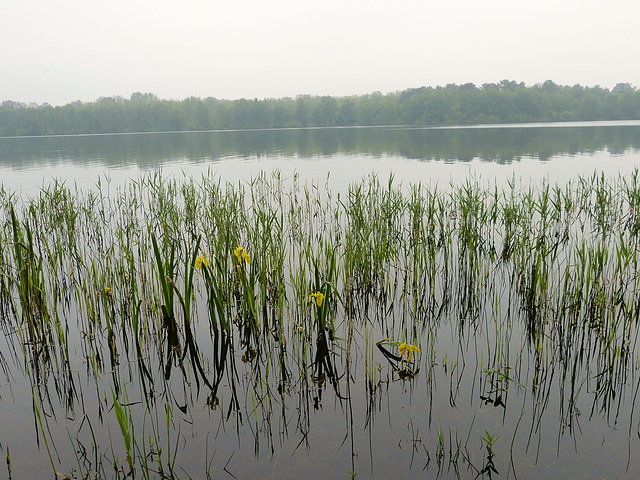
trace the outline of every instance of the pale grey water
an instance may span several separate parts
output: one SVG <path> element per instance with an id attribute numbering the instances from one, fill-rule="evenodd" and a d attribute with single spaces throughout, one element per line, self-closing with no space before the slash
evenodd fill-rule
<path id="1" fill-rule="evenodd" d="M 640 122 L 598 122 L 466 127 L 433 129 L 392 127 L 175 133 L 13 138 L 0 138 L 0 181 L 6 188 L 32 194 L 41 186 L 57 179 L 84 189 L 92 188 L 99 178 L 108 178 L 115 186 L 160 169 L 165 176 L 198 178 L 204 174 L 217 176 L 223 181 L 237 182 L 278 169 L 286 179 L 297 173 L 302 179 L 324 182 L 328 176 L 332 185 L 338 189 L 371 173 L 387 178 L 392 172 L 398 181 L 437 184 L 441 187 L 473 177 L 485 182 L 502 184 L 511 179 L 527 184 L 538 184 L 543 181 L 562 184 L 578 175 L 590 176 L 595 172 L 608 176 L 627 175 L 640 165 Z"/>
<path id="2" fill-rule="evenodd" d="M 494 332 L 480 329 L 462 346 L 454 321 L 437 331 L 435 382 L 428 385 L 424 370 L 413 382 L 392 382 L 375 398 L 370 420 L 365 418 L 365 407 L 369 397 L 361 377 L 351 387 L 353 414 L 345 414 L 346 406 L 326 390 L 323 410 L 308 413 L 309 433 L 302 448 L 294 425 L 304 402 L 291 397 L 284 418 L 272 420 L 275 440 L 261 430 L 262 451 L 258 455 L 252 430 L 226 422 L 227 433 L 204 454 L 205 435 L 222 429 L 217 413 L 201 408 L 180 424 L 182 439 L 179 457 L 190 474 L 201 476 L 210 457 L 214 479 L 234 473 L 238 478 L 345 478 L 351 467 L 351 447 L 343 442 L 350 420 L 359 478 L 457 478 L 450 461 L 451 443 L 468 444 L 469 451 L 480 455 L 484 428 L 499 437 L 496 460 L 500 473 L 493 478 L 603 478 L 634 477 L 640 470 L 637 454 L 637 421 L 633 417 L 635 384 L 625 389 L 620 426 L 611 425 L 603 414 L 589 415 L 592 405 L 591 386 L 587 380 L 576 403 L 583 415 L 581 430 L 569 432 L 559 422 L 565 401 L 555 383 L 538 423 L 528 417 L 541 405 L 529 389 L 511 388 L 509 409 L 478 405 L 479 367 L 473 361 L 487 358 L 497 342 Z M 562 184 L 581 175 L 603 174 L 610 178 L 630 174 L 640 166 L 640 122 L 597 124 L 515 125 L 440 129 L 388 128 L 237 132 L 213 132 L 0 139 L 0 182 L 5 189 L 36 196 L 40 187 L 55 179 L 90 190 L 99 178 L 118 185 L 160 169 L 165 177 L 183 178 L 214 174 L 223 181 L 238 182 L 278 169 L 286 179 L 294 176 L 323 185 L 328 176 L 330 188 L 339 190 L 373 172 L 383 181 L 393 172 L 396 182 L 437 184 L 442 188 L 474 178 L 483 183 L 503 185 L 512 178 L 524 185 L 547 182 Z M 51 472 L 45 447 L 37 448 L 29 386 L 1 377 L 0 448 L 10 444 L 15 478 L 38 478 Z M 52 435 L 61 441 L 78 434 L 68 428 L 78 424 L 79 412 L 72 423 L 52 422 Z M 117 425 L 111 423 L 112 432 L 97 432 L 97 441 L 106 448 L 112 437 L 115 451 L 122 451 Z M 97 389 L 88 380 L 83 386 L 88 415 L 97 417 L 93 404 Z M 64 467 L 78 463 L 73 452 L 61 447 L 57 454 Z M 444 433 L 445 447 L 441 467 L 436 460 L 438 429 Z M 512 338 L 513 359 L 521 350 L 522 338 Z M 460 363 L 455 373 L 444 368 L 455 360 L 447 353 Z M 75 368 L 82 373 L 84 359 L 77 357 Z M 463 469 L 462 478 L 474 478 L 476 473 Z M 5 338 L 0 351 L 6 354 L 10 339 Z M 268 452 L 270 441 L 276 445 L 275 454 Z M 18 451 L 16 444 L 25 444 L 25 453 Z M 471 458 L 476 465 L 482 465 L 482 458 Z M 450 387 L 459 378 L 459 389 Z M 251 411 L 249 398 L 243 406 Z M 62 420 L 65 411 L 55 414 Z M 241 375 L 251 375 L 249 367 Z"/>

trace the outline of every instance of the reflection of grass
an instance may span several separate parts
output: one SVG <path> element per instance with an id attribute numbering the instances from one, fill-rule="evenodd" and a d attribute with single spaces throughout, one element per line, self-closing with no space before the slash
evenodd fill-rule
<path id="1" fill-rule="evenodd" d="M 11 463 L 10 450 L 8 446 L 7 445 L 6 452 L 6 463 L 8 472 L 8 476 L 10 480 L 11 478 Z"/>
<path id="2" fill-rule="evenodd" d="M 487 456 L 484 464 L 482 469 L 480 470 L 479 475 L 487 475 L 490 480 L 493 474 L 500 475 L 495 466 L 493 459 L 494 455 L 493 450 L 494 443 L 497 441 L 498 437 L 489 433 L 486 429 L 485 434 L 481 439 L 485 444 L 487 452 Z"/>
<path id="3" fill-rule="evenodd" d="M 20 340 L 13 352 L 30 376 L 39 430 L 46 432 L 45 406 L 52 408 L 51 384 L 70 412 L 79 396 L 71 376 L 72 351 L 79 351 L 102 401 L 106 384 L 113 384 L 115 408 L 132 472 L 138 461 L 147 472 L 153 456 L 172 473 L 177 455 L 174 416 L 185 415 L 198 403 L 201 388 L 206 391 L 205 408 L 244 420 L 243 405 L 250 410 L 254 439 L 270 430 L 274 416 L 291 408 L 293 392 L 302 392 L 295 407 L 304 441 L 311 424 L 311 404 L 319 410 L 328 383 L 344 405 L 351 400 L 345 385 L 357 378 L 361 346 L 352 339 L 364 337 L 366 380 L 373 405 L 385 384 L 382 354 L 395 374 L 406 380 L 420 378 L 420 364 L 426 360 L 427 389 L 435 389 L 437 331 L 447 321 L 460 336 L 459 356 L 451 361 L 445 350 L 443 369 L 449 369 L 452 407 L 466 360 L 463 344 L 471 337 L 484 339 L 480 362 L 490 389 L 479 398 L 505 408 L 509 389 L 527 387 L 543 406 L 556 367 L 569 388 L 579 390 L 577 377 L 593 368 L 594 410 L 615 416 L 633 358 L 639 308 L 638 295 L 640 183 L 638 174 L 610 182 L 600 177 L 582 178 L 566 186 L 486 188 L 471 180 L 447 192 L 417 184 L 406 188 L 372 177 L 350 187 L 345 196 L 294 180 L 288 191 L 279 175 L 258 177 L 247 184 L 221 186 L 208 178 L 180 183 L 152 176 L 114 194 L 104 185 L 86 195 L 56 184 L 36 199 L 17 199 L 15 195 L 0 193 L 0 302 L 3 326 Z M 166 433 L 154 423 L 151 439 L 135 439 L 133 404 L 121 405 L 117 397 L 134 377 L 140 385 L 138 402 L 157 416 L 160 402 L 167 417 Z M 531 379 L 521 373 L 525 350 L 534 358 Z M 578 415 L 573 397 L 562 414 L 569 423 Z M 511 341 L 515 324 L 523 328 L 522 344 Z M 445 438 L 441 427 L 436 456 L 444 451 Z M 159 445 L 171 445 L 172 453 L 161 459 Z M 380 341 L 373 347 L 375 337 L 405 339 Z M 105 369 L 105 354 L 112 360 Z"/>

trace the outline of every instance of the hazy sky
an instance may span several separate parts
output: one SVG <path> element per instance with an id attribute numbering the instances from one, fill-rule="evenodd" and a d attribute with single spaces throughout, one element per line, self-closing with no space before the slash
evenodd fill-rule
<path id="1" fill-rule="evenodd" d="M 612 87 L 621 81 L 640 87 L 640 27 L 640 2 L 636 0 L 291 0 L 109 0 L 0 0 L 0 100 L 60 104 L 77 100 L 92 101 L 102 96 L 121 95 L 128 98 L 132 92 L 152 92 L 163 98 L 183 99 L 189 96 L 227 98 L 281 97 L 302 94 L 342 96 L 380 91 L 385 93 L 418 86 L 496 82 L 506 78 L 531 85 L 550 79 L 559 84 Z"/>

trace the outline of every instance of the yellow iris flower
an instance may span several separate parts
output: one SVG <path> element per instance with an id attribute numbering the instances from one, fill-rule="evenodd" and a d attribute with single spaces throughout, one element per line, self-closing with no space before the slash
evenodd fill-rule
<path id="1" fill-rule="evenodd" d="M 312 299 L 315 299 L 317 305 L 319 308 L 322 304 L 324 297 L 323 293 L 319 292 L 316 292 L 309 295 L 309 299 L 308 302 L 312 302 Z"/>
<path id="2" fill-rule="evenodd" d="M 408 353 L 408 356 L 407 361 L 411 361 L 412 356 L 414 351 L 415 352 L 420 352 L 420 349 L 416 346 L 410 344 L 404 343 L 402 343 L 399 347 L 400 352 L 402 356 L 403 356 Z"/>
<path id="3" fill-rule="evenodd" d="M 245 262 L 250 264 L 251 258 L 250 256 L 244 247 L 239 246 L 234 249 L 234 254 L 237 258 L 240 263 L 243 260 L 247 261 Z"/>
<path id="4" fill-rule="evenodd" d="M 200 255 L 196 258 L 195 263 L 196 268 L 201 269 L 202 269 L 203 264 L 207 269 L 209 265 L 209 262 L 205 255 L 203 254 L 204 255 Z"/>

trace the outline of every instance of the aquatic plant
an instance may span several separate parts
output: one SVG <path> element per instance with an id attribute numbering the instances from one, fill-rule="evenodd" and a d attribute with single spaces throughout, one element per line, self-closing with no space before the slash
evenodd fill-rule
<path id="1" fill-rule="evenodd" d="M 638 293 L 640 183 L 636 174 L 615 181 L 596 175 L 562 185 L 484 186 L 474 179 L 445 189 L 421 184 L 404 186 L 370 176 L 336 196 L 329 188 L 290 179 L 290 188 L 276 173 L 236 185 L 222 185 L 213 178 L 168 180 L 156 173 L 113 191 L 107 182 L 86 193 L 56 183 L 31 199 L 0 191 L 0 321 L 3 331 L 0 365 L 8 384 L 23 375 L 31 393 L 36 432 L 47 448 L 54 471 L 67 468 L 55 455 L 57 439 L 69 436 L 80 476 L 99 477 L 115 464 L 118 475 L 175 476 L 196 438 L 202 438 L 202 418 L 215 418 L 217 432 L 232 431 L 245 443 L 247 435 L 257 451 L 282 452 L 294 437 L 292 454 L 312 443 L 317 413 L 331 403 L 345 414 L 344 444 L 356 451 L 352 401 L 365 395 L 366 425 L 371 430 L 387 396 L 426 397 L 422 444 L 412 424 L 410 437 L 427 464 L 431 453 L 443 469 L 448 454 L 454 473 L 464 464 L 474 474 L 496 474 L 508 448 L 487 432 L 512 419 L 515 401 L 527 406 L 527 445 L 544 445 L 541 424 L 552 398 L 556 399 L 560 434 L 579 431 L 582 411 L 611 425 L 635 425 L 633 405 L 637 383 Z M 444 390 L 448 407 L 456 410 L 468 388 L 473 409 L 486 409 L 483 466 L 473 467 L 474 454 L 447 423 L 433 429 L 433 399 Z M 109 422 L 120 431 L 127 459 L 99 445 L 110 438 Z M 201 466 L 208 472 L 227 469 L 232 452 L 224 459 L 208 457 Z M 346 468 L 365 476 L 353 454 Z M 16 454 L 12 443 L 10 470 L 17 472 Z M 62 437 L 56 423 L 71 425 Z"/>

